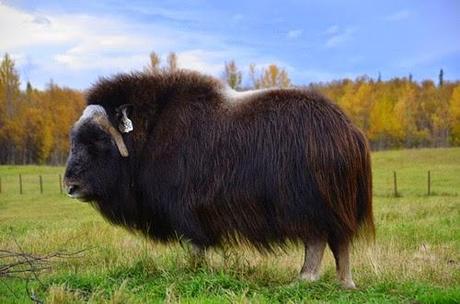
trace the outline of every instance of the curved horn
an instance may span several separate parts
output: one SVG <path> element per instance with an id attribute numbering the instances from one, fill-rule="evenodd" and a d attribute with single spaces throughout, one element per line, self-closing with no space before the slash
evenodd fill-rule
<path id="1" fill-rule="evenodd" d="M 94 119 L 99 125 L 111 135 L 115 142 L 120 153 L 123 157 L 128 157 L 129 155 L 127 148 L 121 135 L 112 125 L 106 116 L 101 115 L 97 115 Z"/>

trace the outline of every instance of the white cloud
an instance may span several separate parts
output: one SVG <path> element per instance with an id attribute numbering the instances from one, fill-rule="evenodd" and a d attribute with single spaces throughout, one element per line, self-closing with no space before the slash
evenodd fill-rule
<path id="1" fill-rule="evenodd" d="M 297 38 L 301 36 L 303 32 L 303 30 L 299 29 L 294 29 L 296 30 L 292 30 L 288 31 L 287 36 L 289 39 L 293 39 Z"/>
<path id="2" fill-rule="evenodd" d="M 171 9 L 155 6 L 153 1 L 147 6 L 144 4 L 140 5 L 135 3 L 131 1 L 125 1 L 115 5 L 119 5 L 119 9 L 124 11 L 140 13 L 151 16 L 156 16 L 175 21 L 195 21 L 200 20 L 207 17 L 209 13 L 201 10 L 180 9 L 180 8 Z M 110 5 L 113 6 L 114 4 Z"/>
<path id="3" fill-rule="evenodd" d="M 136 54 L 124 56 L 112 56 L 110 57 L 98 55 L 100 54 L 92 55 L 88 54 L 80 55 L 72 54 L 72 51 L 64 54 L 57 54 L 54 58 L 57 63 L 66 67 L 67 69 L 76 71 L 100 69 L 102 70 L 107 69 L 127 72 L 133 70 L 133 67 L 138 68 L 146 63 L 146 56 L 144 55 Z"/>
<path id="4" fill-rule="evenodd" d="M 278 61 L 270 55 L 262 55 L 254 48 L 237 46 L 218 36 L 192 30 L 186 27 L 169 26 L 158 22 L 143 22 L 104 15 L 70 14 L 61 14 L 43 11 L 25 11 L 9 6 L 0 4 L 0 50 L 12 54 L 19 70 L 26 80 L 31 80 L 34 86 L 42 87 L 52 78 L 59 83 L 72 87 L 87 88 L 89 84 L 100 76 L 143 69 L 148 63 L 148 56 L 151 51 L 157 52 L 164 62 L 169 51 L 175 51 L 178 56 L 178 67 L 196 70 L 219 77 L 223 74 L 224 62 L 236 58 L 238 65 L 245 74 L 249 63 L 255 63 L 259 67 L 274 63 L 289 69 L 287 64 Z M 195 18 L 193 16 L 179 12 L 159 10 L 170 18 Z M 302 34 L 302 30 L 292 30 L 288 36 L 295 38 Z M 235 22 L 242 20 L 243 15 L 235 14 L 233 18 Z"/>
<path id="5" fill-rule="evenodd" d="M 21 66 L 27 63 L 27 57 L 25 53 L 13 53 L 9 54 L 14 61 L 16 66 Z M 0 53 L 0 56 L 4 55 Z"/>
<path id="6" fill-rule="evenodd" d="M 221 75 L 225 61 L 231 58 L 238 58 L 245 62 L 257 62 L 260 58 L 253 50 L 230 45 L 219 37 L 175 27 L 171 28 L 157 23 L 139 23 L 117 18 L 77 14 L 59 14 L 47 12 L 27 12 L 0 3 L 0 50 L 13 54 L 21 71 L 33 66 L 34 72 L 24 71 L 28 75 L 41 77 L 42 84 L 34 83 L 40 87 L 51 78 L 61 79 L 68 75 L 73 75 L 66 78 L 73 79 L 79 74 L 96 76 L 118 72 L 142 69 L 148 62 L 148 55 L 153 49 L 165 59 L 169 51 L 177 51 L 179 67 L 197 70 L 217 76 Z M 169 11 L 160 12 L 174 18 L 190 17 Z"/>
<path id="7" fill-rule="evenodd" d="M 344 44 L 345 43 L 353 38 L 353 35 L 356 31 L 356 29 L 352 27 L 347 27 L 346 29 L 342 30 L 338 29 L 340 28 L 335 28 L 333 32 L 331 32 L 331 33 L 325 44 L 326 49 L 327 48 L 334 48 Z"/>
<path id="8" fill-rule="evenodd" d="M 102 35 L 88 36 L 84 39 L 79 40 L 75 46 L 67 48 L 64 52 L 57 53 L 53 56 L 54 62 L 65 67 L 75 71 L 82 70 L 93 70 L 97 69 L 106 70 L 113 70 L 126 71 L 139 68 L 148 61 L 147 55 L 151 49 L 149 45 L 153 44 L 147 38 L 136 36 L 129 37 L 126 35 L 114 35 L 108 34 Z"/>
<path id="9" fill-rule="evenodd" d="M 178 66 L 181 68 L 196 70 L 209 74 L 218 76 L 223 70 L 223 65 L 226 59 L 228 61 L 228 53 L 224 52 L 203 50 L 204 49 L 194 49 L 177 53 L 178 59 Z"/>
<path id="10" fill-rule="evenodd" d="M 107 47 L 116 47 L 114 48 L 126 47 L 128 43 L 135 43 L 139 44 L 137 35 L 131 35 L 122 31 L 118 31 L 122 25 L 113 20 L 97 17 L 85 15 L 49 15 L 45 16 L 37 13 L 26 13 L 0 4 L 0 36 L 2 39 L 2 47 L 6 49 L 14 49 L 26 47 L 46 45 L 60 45 L 64 46 L 97 41 L 101 44 L 105 43 Z"/>
<path id="11" fill-rule="evenodd" d="M 60 44 L 70 41 L 75 34 L 70 30 L 68 26 L 64 27 L 59 25 L 58 21 L 38 14 L 29 14 L 4 5 L 0 4 L 0 38 L 1 48 L 10 52 L 12 52 L 21 48 L 39 45 Z"/>

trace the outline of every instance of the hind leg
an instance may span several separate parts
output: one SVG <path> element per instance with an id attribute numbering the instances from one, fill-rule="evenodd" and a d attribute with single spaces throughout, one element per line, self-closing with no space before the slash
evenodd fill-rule
<path id="1" fill-rule="evenodd" d="M 198 245 L 191 244 L 190 251 L 190 257 L 193 264 L 196 267 L 204 265 L 206 262 L 206 249 L 202 247 L 196 246 Z"/>
<path id="2" fill-rule="evenodd" d="M 206 262 L 206 248 L 195 244 L 189 240 L 183 239 L 180 242 L 180 243 L 183 249 L 186 251 L 187 255 L 187 260 L 190 264 L 190 265 L 194 267 L 198 267 L 204 265 Z"/>
<path id="3" fill-rule="evenodd" d="M 304 263 L 300 273 L 300 279 L 311 282 L 319 280 L 319 275 L 320 267 L 323 255 L 326 245 L 326 241 L 322 240 L 310 240 L 305 243 L 305 250 Z"/>
<path id="4" fill-rule="evenodd" d="M 350 241 L 343 241 L 329 240 L 328 242 L 331 249 L 335 258 L 336 266 L 337 277 L 343 287 L 349 289 L 354 289 L 357 287 L 353 281 L 351 272 L 350 259 Z"/>

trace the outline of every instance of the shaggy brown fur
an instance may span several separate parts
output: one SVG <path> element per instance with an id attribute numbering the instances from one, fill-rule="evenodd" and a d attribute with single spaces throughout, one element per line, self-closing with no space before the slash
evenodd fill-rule
<path id="1" fill-rule="evenodd" d="M 134 125 L 134 132 L 123 135 L 130 156 L 126 159 L 114 154 L 106 155 L 104 171 L 102 163 L 90 169 L 95 187 L 87 195 L 107 219 L 144 233 L 152 238 L 167 241 L 177 237 L 183 237 L 200 247 L 216 246 L 225 241 L 247 241 L 263 251 L 291 240 L 307 243 L 312 240 L 326 239 L 333 248 L 335 244 L 347 244 L 361 232 L 372 237 L 374 230 L 372 210 L 371 167 L 367 140 L 336 105 L 317 93 L 298 89 L 270 90 L 231 102 L 226 96 L 222 84 L 212 78 L 195 73 L 181 71 L 172 73 L 146 74 L 125 74 L 101 80 L 88 92 L 88 104 L 98 104 L 105 108 L 113 125 L 118 126 L 116 108 L 124 104 L 134 105 L 130 117 Z M 68 180 L 82 180 L 78 173 L 71 154 L 66 175 Z M 83 138 L 94 135 L 94 126 L 80 129 L 75 136 Z"/>

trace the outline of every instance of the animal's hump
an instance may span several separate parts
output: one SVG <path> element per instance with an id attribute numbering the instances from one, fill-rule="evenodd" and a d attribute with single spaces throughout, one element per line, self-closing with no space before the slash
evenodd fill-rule
<path id="1" fill-rule="evenodd" d="M 191 92 L 195 94 L 203 94 L 215 92 L 221 89 L 222 85 L 220 81 L 209 76 L 188 70 L 178 70 L 176 71 L 160 71 L 152 73 L 140 72 L 127 73 L 117 74 L 113 76 L 100 78 L 87 92 L 87 104 L 98 104 L 109 110 L 117 107 L 123 104 L 131 104 L 140 106 L 143 108 L 154 101 L 166 100 L 168 96 L 182 92 L 184 93 Z"/>

